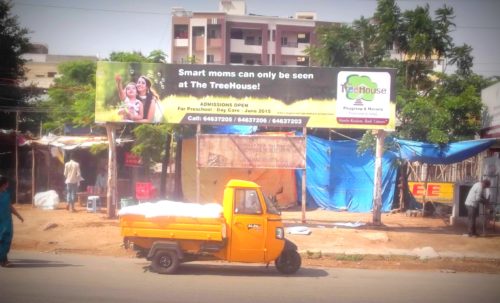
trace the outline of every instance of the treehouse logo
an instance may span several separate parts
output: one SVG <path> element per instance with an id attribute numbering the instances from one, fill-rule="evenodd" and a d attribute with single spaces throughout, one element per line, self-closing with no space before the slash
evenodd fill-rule
<path id="1" fill-rule="evenodd" d="M 367 101 L 369 102 L 374 100 L 376 95 L 382 95 L 387 94 L 387 88 L 379 88 L 378 85 L 367 76 L 362 76 L 354 74 L 349 76 L 348 76 L 345 83 L 341 85 L 341 92 L 345 95 L 348 100 L 354 100 L 353 105 L 363 106 L 363 101 Z"/>

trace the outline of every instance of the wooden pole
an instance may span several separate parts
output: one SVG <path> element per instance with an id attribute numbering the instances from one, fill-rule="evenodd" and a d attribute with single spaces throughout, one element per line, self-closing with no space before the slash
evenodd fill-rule
<path id="1" fill-rule="evenodd" d="M 51 147 L 47 146 L 47 152 L 46 154 L 48 155 L 47 164 L 47 179 L 46 188 L 48 191 L 51 187 L 50 188 L 51 182 L 51 157 L 50 148 Z M 67 199 L 65 196 L 65 200 Z"/>
<path id="2" fill-rule="evenodd" d="M 17 204 L 19 201 L 18 196 L 19 198 L 19 157 L 18 144 L 18 140 L 19 124 L 20 112 L 16 110 L 16 119 L 15 140 L 14 144 L 15 154 L 15 203 Z"/>
<path id="3" fill-rule="evenodd" d="M 174 186 L 174 190 L 173 199 L 176 200 L 183 200 L 182 183 L 181 173 L 182 169 L 182 141 L 183 143 L 182 137 L 178 134 L 176 134 L 176 140 L 175 161 L 175 167 Z"/>
<path id="4" fill-rule="evenodd" d="M 385 130 L 378 130 L 376 137 L 376 153 L 374 175 L 374 179 L 373 202 L 373 225 L 381 225 L 381 218 L 382 196 L 382 167 L 383 147 L 385 136 Z"/>
<path id="5" fill-rule="evenodd" d="M 116 217 L 117 199 L 117 188 L 116 184 L 117 176 L 116 145 L 115 134 L 115 126 L 109 123 L 106 123 L 106 128 L 108 140 L 109 147 L 108 152 L 108 169 L 107 192 L 107 215 L 108 219 L 114 218 Z"/>
<path id="6" fill-rule="evenodd" d="M 170 155 L 171 137 L 172 137 L 170 132 L 168 132 L 166 136 L 165 145 L 165 152 L 164 156 L 162 160 L 162 166 L 160 186 L 160 197 L 164 199 L 167 197 L 166 194 L 166 190 L 167 172 L 170 160 Z"/>
<path id="7" fill-rule="evenodd" d="M 306 195 L 307 197 L 306 190 L 306 176 L 307 158 L 306 153 L 307 147 L 306 149 L 307 141 L 307 128 L 303 126 L 303 134 L 305 142 L 304 147 L 305 166 L 303 170 L 302 171 L 302 182 L 301 186 L 302 188 L 301 203 L 302 219 L 302 223 L 306 223 Z"/>
<path id="8" fill-rule="evenodd" d="M 200 202 L 201 190 L 200 180 L 201 174 L 199 162 L 199 142 L 201 131 L 201 125 L 197 123 L 196 142 L 196 202 L 198 203 Z"/>
<path id="9" fill-rule="evenodd" d="M 31 185 L 31 191 L 32 193 L 31 198 L 32 202 L 32 206 L 34 206 L 34 197 L 36 189 L 36 185 L 35 181 L 36 177 L 36 169 L 35 162 L 36 158 L 35 153 L 35 148 L 33 143 L 32 145 L 32 167 L 31 178 L 32 176 Z"/>

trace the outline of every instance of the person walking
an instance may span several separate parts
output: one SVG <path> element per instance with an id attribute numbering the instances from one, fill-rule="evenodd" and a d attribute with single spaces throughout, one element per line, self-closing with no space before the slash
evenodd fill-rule
<path id="1" fill-rule="evenodd" d="M 64 173 L 65 181 L 67 192 L 67 209 L 75 213 L 75 203 L 77 191 L 79 183 L 83 179 L 81 176 L 80 166 L 78 162 L 75 161 L 73 154 L 70 154 L 70 160 L 65 164 Z"/>
<path id="2" fill-rule="evenodd" d="M 0 267 L 8 267 L 11 265 L 7 257 L 10 250 L 11 245 L 13 236 L 13 229 L 12 214 L 18 217 L 21 222 L 25 222 L 23 218 L 17 211 L 14 207 L 11 202 L 11 197 L 10 193 L 8 189 L 9 183 L 7 178 L 0 175 Z"/>
<path id="3" fill-rule="evenodd" d="M 485 204 L 488 202 L 488 198 L 486 195 L 486 189 L 491 186 L 490 180 L 486 179 L 475 183 L 470 190 L 467 196 L 465 201 L 465 205 L 467 209 L 468 217 L 468 237 L 477 237 L 478 235 L 476 231 L 476 220 L 478 213 L 479 204 Z"/>

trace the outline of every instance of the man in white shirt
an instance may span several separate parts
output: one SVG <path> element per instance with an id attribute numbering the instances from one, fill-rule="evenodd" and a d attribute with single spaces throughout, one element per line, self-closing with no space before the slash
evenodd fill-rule
<path id="1" fill-rule="evenodd" d="M 73 212 L 76 210 L 74 206 L 76 198 L 76 195 L 79 183 L 82 179 L 81 174 L 79 163 L 74 160 L 74 156 L 70 154 L 70 160 L 65 164 L 64 173 L 65 181 L 67 192 L 67 201 L 68 205 L 67 208 Z"/>
<path id="2" fill-rule="evenodd" d="M 490 185 L 490 180 L 486 179 L 481 181 L 474 184 L 470 190 L 465 201 L 465 205 L 467 209 L 468 215 L 468 237 L 478 236 L 476 229 L 476 218 L 478 214 L 479 203 L 483 204 L 487 203 L 488 199 L 486 192 Z"/>

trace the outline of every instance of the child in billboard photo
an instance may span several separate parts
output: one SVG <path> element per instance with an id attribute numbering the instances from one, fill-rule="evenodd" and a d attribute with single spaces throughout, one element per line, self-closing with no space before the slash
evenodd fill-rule
<path id="1" fill-rule="evenodd" d="M 129 119 L 135 122 L 144 122 L 157 123 L 162 122 L 163 118 L 163 113 L 159 102 L 160 98 L 152 86 L 152 82 L 146 76 L 142 75 L 137 80 L 135 83 L 136 94 L 136 98 L 142 105 L 142 114 L 136 115 L 136 119 Z M 122 87 L 122 81 L 120 75 L 116 75 L 115 79 L 119 94 L 121 100 L 125 100 L 125 91 Z"/>
<path id="2" fill-rule="evenodd" d="M 121 87 L 121 77 L 117 75 L 116 79 L 120 100 L 122 100 L 122 103 L 118 112 L 124 121 L 135 121 L 143 119 L 143 106 L 142 102 L 137 99 L 137 90 L 136 85 L 133 81 L 127 84 L 123 90 Z"/>

